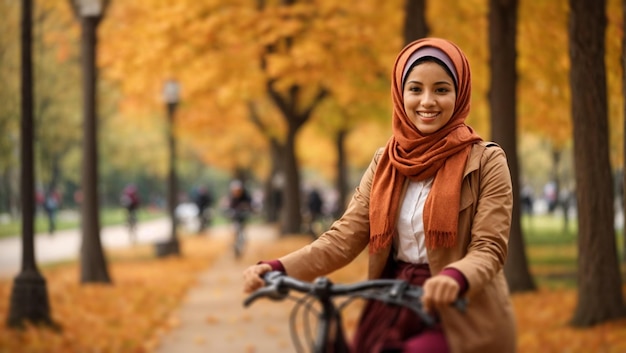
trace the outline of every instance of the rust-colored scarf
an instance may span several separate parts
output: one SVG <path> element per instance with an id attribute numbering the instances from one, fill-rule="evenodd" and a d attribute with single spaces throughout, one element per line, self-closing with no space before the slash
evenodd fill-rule
<path id="1" fill-rule="evenodd" d="M 472 144 L 482 139 L 464 122 L 469 113 L 471 90 L 471 78 L 469 64 L 463 52 L 454 44 L 446 40 L 437 38 L 424 38 L 409 44 L 399 54 L 396 60 L 392 76 L 393 126 L 393 134 L 386 146 L 375 173 L 370 196 L 370 252 L 374 253 L 390 244 L 396 231 L 396 225 L 400 199 L 405 179 L 420 181 L 435 176 L 434 181 L 424 207 L 424 227 L 426 235 L 425 241 L 427 248 L 450 247 L 456 243 L 461 184 L 464 169 Z M 454 112 L 449 122 L 438 131 L 428 135 L 422 134 L 409 119 L 404 111 L 403 96 L 403 74 L 411 54 L 423 47 L 436 47 L 447 55 L 454 66 L 458 80 Z"/>

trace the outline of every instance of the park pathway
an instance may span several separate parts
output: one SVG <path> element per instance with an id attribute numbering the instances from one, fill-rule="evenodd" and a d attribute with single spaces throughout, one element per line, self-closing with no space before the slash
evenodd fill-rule
<path id="1" fill-rule="evenodd" d="M 294 352 L 289 333 L 288 320 L 292 302 L 273 302 L 262 298 L 249 308 L 244 308 L 242 304 L 245 296 L 242 290 L 242 272 L 249 265 L 259 260 L 255 258 L 256 249 L 271 245 L 278 235 L 274 227 L 262 225 L 248 225 L 247 232 L 249 241 L 246 250 L 246 256 L 240 260 L 236 260 L 231 252 L 225 252 L 221 258 L 199 275 L 197 285 L 190 289 L 174 316 L 177 325 L 161 337 L 161 343 L 153 353 L 201 353 L 212 352 L 271 353 Z M 217 238 L 230 236 L 229 230 L 213 233 Z"/>
<path id="2" fill-rule="evenodd" d="M 38 264 L 51 263 L 78 259 L 81 241 L 81 232 L 77 229 L 55 231 L 53 235 L 46 233 L 35 234 L 35 257 Z M 5 278 L 17 275 L 21 267 L 22 255 L 22 240 L 20 236 L 0 239 L 0 278 Z M 137 229 L 137 243 L 154 243 L 167 240 L 169 236 L 170 222 L 167 218 L 141 222 Z M 101 240 L 104 248 L 114 248 L 127 247 L 132 246 L 127 227 L 122 225 L 101 227 Z"/>

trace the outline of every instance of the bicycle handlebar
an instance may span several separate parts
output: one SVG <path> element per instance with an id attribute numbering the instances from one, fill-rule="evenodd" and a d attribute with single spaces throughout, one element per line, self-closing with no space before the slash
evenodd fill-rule
<path id="1" fill-rule="evenodd" d="M 274 300 L 282 300 L 286 298 L 291 290 L 311 295 L 322 300 L 327 300 L 336 296 L 352 296 L 381 301 L 390 304 L 407 307 L 419 315 L 426 324 L 430 326 L 434 324 L 436 320 L 425 311 L 421 302 L 423 291 L 422 287 L 411 285 L 406 281 L 398 279 L 380 279 L 364 281 L 352 284 L 335 284 L 326 277 L 319 277 L 313 282 L 306 282 L 298 280 L 278 271 L 270 271 L 263 276 L 266 286 L 259 289 L 253 293 L 244 300 L 244 306 L 248 306 L 258 299 L 264 297 Z M 464 297 L 455 301 L 452 305 L 462 312 L 466 311 L 467 301 Z M 371 291 L 375 289 L 386 289 L 383 291 Z"/>

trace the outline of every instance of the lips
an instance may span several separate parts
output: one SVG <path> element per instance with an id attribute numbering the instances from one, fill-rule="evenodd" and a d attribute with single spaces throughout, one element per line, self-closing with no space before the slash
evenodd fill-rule
<path id="1" fill-rule="evenodd" d="M 439 114 L 439 112 L 417 112 L 417 115 L 421 117 L 421 118 L 428 119 L 432 119 L 436 118 Z"/>

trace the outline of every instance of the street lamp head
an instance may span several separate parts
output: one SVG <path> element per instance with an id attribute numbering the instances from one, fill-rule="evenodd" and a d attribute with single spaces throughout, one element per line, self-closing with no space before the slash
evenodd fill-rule
<path id="1" fill-rule="evenodd" d="M 176 80 L 170 79 L 165 82 L 163 92 L 163 96 L 165 103 L 170 104 L 175 104 L 179 102 L 180 96 L 180 85 Z"/>
<path id="2" fill-rule="evenodd" d="M 103 0 L 73 0 L 79 13 L 83 17 L 97 17 L 102 15 L 103 9 Z"/>

